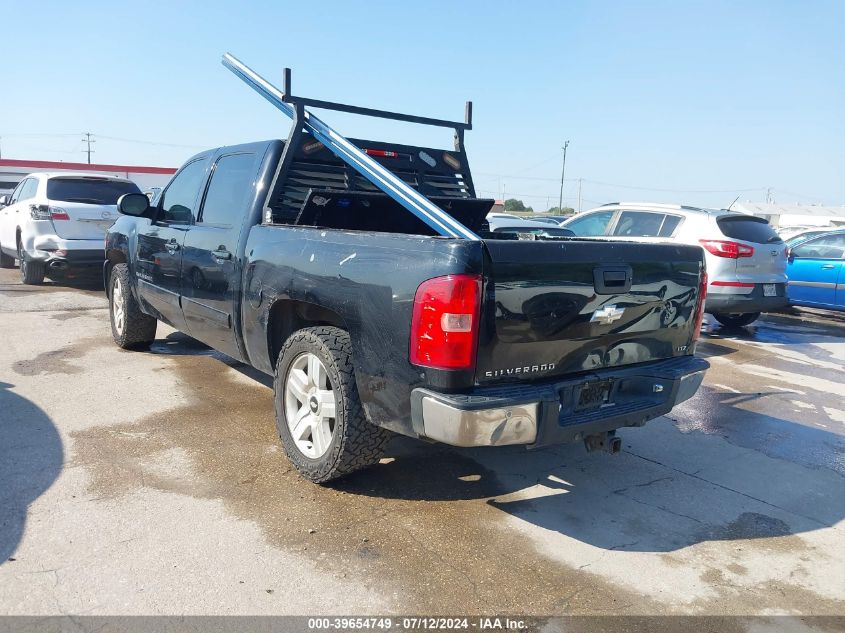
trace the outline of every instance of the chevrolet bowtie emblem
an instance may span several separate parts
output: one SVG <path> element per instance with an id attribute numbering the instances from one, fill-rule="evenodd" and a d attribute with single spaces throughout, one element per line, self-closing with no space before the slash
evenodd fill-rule
<path id="1" fill-rule="evenodd" d="M 590 322 L 597 322 L 606 325 L 608 325 L 620 319 L 624 312 L 624 308 L 618 308 L 614 305 L 608 305 L 596 310 L 591 317 Z"/>

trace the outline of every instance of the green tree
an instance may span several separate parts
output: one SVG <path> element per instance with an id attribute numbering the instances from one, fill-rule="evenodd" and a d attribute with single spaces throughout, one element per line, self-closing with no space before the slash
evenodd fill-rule
<path id="1" fill-rule="evenodd" d="M 504 207 L 505 211 L 518 212 L 527 210 L 524 204 L 521 200 L 510 198 L 512 199 L 506 199 L 504 203 Z"/>

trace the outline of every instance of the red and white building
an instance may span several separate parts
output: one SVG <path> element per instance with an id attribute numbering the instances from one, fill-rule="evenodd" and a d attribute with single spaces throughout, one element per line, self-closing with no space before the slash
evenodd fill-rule
<path id="1" fill-rule="evenodd" d="M 104 174 L 126 178 L 135 182 L 142 191 L 164 187 L 176 170 L 175 168 L 102 164 L 95 164 L 68 162 L 26 160 L 0 159 L 0 195 L 11 193 L 20 181 L 30 173 L 47 171 L 52 173 L 65 171 L 78 173 L 85 172 Z"/>

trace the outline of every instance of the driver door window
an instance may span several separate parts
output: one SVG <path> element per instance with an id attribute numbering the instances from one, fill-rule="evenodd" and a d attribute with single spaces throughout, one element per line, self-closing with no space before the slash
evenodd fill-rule
<path id="1" fill-rule="evenodd" d="M 196 222 L 199 192 L 205 176 L 206 163 L 205 159 L 199 159 L 185 166 L 174 178 L 162 194 L 158 206 L 159 210 L 158 221 L 179 224 L 192 224 Z"/>

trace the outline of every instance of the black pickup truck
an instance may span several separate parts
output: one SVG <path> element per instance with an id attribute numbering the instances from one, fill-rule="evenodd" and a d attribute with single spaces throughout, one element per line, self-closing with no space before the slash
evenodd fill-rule
<path id="1" fill-rule="evenodd" d="M 699 247 L 490 233 L 485 218 L 494 201 L 476 198 L 461 136 L 454 151 L 342 138 L 389 173 L 378 178 L 338 157 L 334 147 L 308 131 L 301 118 L 287 139 L 213 149 L 194 156 L 177 172 L 152 208 L 143 194 L 126 194 L 119 202 L 120 217 L 107 233 L 105 276 L 114 340 L 123 349 L 149 346 L 159 319 L 224 353 L 274 376 L 277 429 L 289 459 L 306 478 L 322 483 L 378 461 L 391 432 L 461 446 L 523 445 L 530 448 L 583 440 L 589 449 L 619 450 L 616 428 L 642 425 L 696 393 L 708 364 L 694 355 L 706 285 L 703 253 Z M 409 212 L 388 190 L 399 180 L 442 210 L 443 218 L 424 221 Z M 470 237 L 439 235 L 435 225 L 457 221 Z"/>

